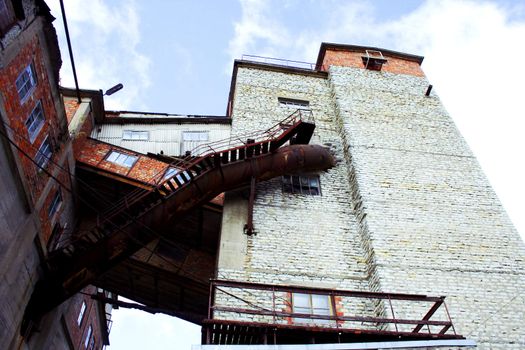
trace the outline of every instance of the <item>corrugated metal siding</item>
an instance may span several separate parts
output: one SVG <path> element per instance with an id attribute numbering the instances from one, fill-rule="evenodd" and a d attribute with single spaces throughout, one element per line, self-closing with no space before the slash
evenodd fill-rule
<path id="1" fill-rule="evenodd" d="M 209 143 L 225 139 L 230 137 L 230 125 L 221 124 L 148 124 L 133 123 L 124 125 L 116 124 L 107 124 L 99 125 L 93 131 L 91 137 L 106 142 L 138 152 L 143 153 L 158 153 L 162 152 L 167 155 L 182 155 L 185 151 L 193 149 L 202 143 Z M 197 142 L 191 141 L 183 142 L 182 135 L 184 131 L 207 131 L 209 135 L 209 140 L 205 142 Z M 124 130 L 149 131 L 149 140 L 122 140 L 122 134 Z"/>

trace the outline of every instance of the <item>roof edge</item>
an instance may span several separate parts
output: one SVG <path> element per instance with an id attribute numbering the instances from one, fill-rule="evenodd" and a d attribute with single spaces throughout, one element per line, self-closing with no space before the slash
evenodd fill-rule
<path id="1" fill-rule="evenodd" d="M 325 54 L 327 49 L 331 49 L 344 51 L 359 52 L 363 52 L 366 50 L 371 50 L 380 51 L 386 55 L 407 60 L 415 62 L 420 65 L 423 61 L 424 57 L 422 56 L 410 54 L 392 50 L 369 46 L 352 45 L 332 43 L 326 42 L 322 42 L 320 48 L 316 64 L 321 65 L 324 59 Z"/>

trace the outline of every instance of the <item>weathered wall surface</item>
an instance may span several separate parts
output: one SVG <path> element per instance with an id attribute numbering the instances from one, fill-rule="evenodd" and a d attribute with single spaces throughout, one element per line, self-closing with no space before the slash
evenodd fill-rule
<path id="1" fill-rule="evenodd" d="M 102 124 L 92 131 L 91 137 L 106 142 L 141 153 L 162 153 L 166 155 L 176 156 L 183 155 L 186 151 L 190 151 L 203 144 L 215 142 L 220 140 L 227 139 L 230 135 L 230 125 L 225 123 L 200 123 L 196 117 L 194 123 L 164 124 L 132 123 L 120 124 Z M 148 133 L 148 140 L 129 140 L 123 139 L 123 132 L 127 130 L 140 131 L 144 131 Z M 195 141 L 183 141 L 183 134 L 185 131 L 194 132 L 199 131 L 207 134 L 207 139 L 201 142 Z"/>
<path id="2" fill-rule="evenodd" d="M 358 290 L 368 290 L 366 264 L 351 203 L 351 196 L 348 184 L 348 170 L 344 161 L 342 144 L 334 121 L 335 113 L 327 80 L 323 77 L 274 72 L 240 67 L 238 71 L 232 119 L 232 136 L 269 128 L 293 113 L 295 109 L 279 105 L 278 97 L 308 100 L 316 122 L 316 129 L 311 143 L 320 144 L 330 148 L 338 160 L 337 166 L 325 172 L 320 172 L 321 196 L 283 193 L 281 177 L 257 185 L 254 213 L 254 225 L 257 235 L 248 237 L 244 235 L 242 229 L 246 221 L 246 195 L 241 193 L 228 195 L 225 202 L 218 274 L 218 278 L 264 283 L 284 284 Z M 243 296 L 250 300 L 255 297 L 248 293 Z M 258 302 L 264 302 L 264 298 L 259 298 Z M 277 307 L 285 309 L 284 304 Z"/>
<path id="3" fill-rule="evenodd" d="M 359 209 L 366 214 L 363 225 L 371 243 L 371 252 L 378 284 L 373 286 L 377 290 L 447 296 L 447 302 L 457 329 L 460 333 L 477 340 L 480 348 L 516 349 L 524 347 L 525 330 L 517 324 L 522 323 L 525 301 L 520 292 L 525 289 L 525 254 L 524 245 L 482 172 L 476 160 L 436 96 L 424 97 L 428 82 L 422 77 L 331 66 L 329 80 L 337 106 L 338 123 L 345 129 L 345 157 L 355 171 L 354 185 L 358 186 L 361 204 Z"/>
<path id="4" fill-rule="evenodd" d="M 458 333 L 477 341 L 481 349 L 518 349 L 524 346 L 523 312 L 525 300 L 520 292 L 525 289 L 525 248 L 472 153 L 434 93 L 425 97 L 428 81 L 416 71 L 405 74 L 364 70 L 360 68 L 330 66 L 327 78 L 244 67 L 240 65 L 237 72 L 232 119 L 232 135 L 268 128 L 294 111 L 278 105 L 278 96 L 309 101 L 316 120 L 316 129 L 312 142 L 329 146 L 339 161 L 336 167 L 320 175 L 322 196 L 311 196 L 283 193 L 281 179 L 258 184 L 254 212 L 255 236 L 247 237 L 241 232 L 246 219 L 247 193 L 228 194 L 225 201 L 218 278 L 255 282 L 447 296 L 447 304 Z M 265 303 L 265 298 L 243 293 L 245 299 Z M 234 304 L 239 302 L 219 294 L 216 300 Z M 408 313 L 423 312 L 415 309 Z M 232 317 L 224 314 L 215 317 Z"/>

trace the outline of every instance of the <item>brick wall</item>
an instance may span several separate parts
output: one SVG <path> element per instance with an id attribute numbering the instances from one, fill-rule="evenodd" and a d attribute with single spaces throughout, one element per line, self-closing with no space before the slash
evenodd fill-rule
<path id="1" fill-rule="evenodd" d="M 136 152 L 92 139 L 86 138 L 83 142 L 82 148 L 78 149 L 76 156 L 77 161 L 106 171 L 124 176 L 145 183 L 154 184 L 157 180 L 161 179 L 168 167 L 168 164 L 151 158 Z M 137 157 L 137 161 L 130 167 L 124 166 L 105 160 L 112 150 L 125 154 Z"/>
<path id="2" fill-rule="evenodd" d="M 24 45 L 13 60 L 0 72 L 0 91 L 2 91 L 3 101 L 7 119 L 9 124 L 8 129 L 11 133 L 14 140 L 25 153 L 34 158 L 40 146 L 47 137 L 54 150 L 53 157 L 54 161 L 60 158 L 61 150 L 60 145 L 63 141 L 59 122 L 51 91 L 51 87 L 45 66 L 42 48 L 38 36 L 34 37 Z M 30 187 L 29 192 L 34 203 L 37 202 L 48 179 L 26 156 L 19 152 L 18 156 L 23 169 L 24 175 L 28 181 Z M 16 86 L 16 80 L 26 67 L 31 64 L 33 65 L 37 83 L 32 92 L 24 100 L 20 100 Z M 39 101 L 42 105 L 45 122 L 35 139 L 31 143 L 25 122 Z M 50 168 L 51 172 L 55 171 Z"/>
<path id="3" fill-rule="evenodd" d="M 345 50 L 327 49 L 322 63 L 325 69 L 328 69 L 330 65 L 342 67 L 351 67 L 365 69 L 365 65 L 362 58 L 366 53 L 364 49 L 360 52 Z M 392 56 L 383 51 L 383 55 L 388 61 L 383 65 L 381 70 L 384 72 L 388 72 L 398 74 L 405 74 L 423 77 L 424 75 L 419 63 L 417 62 Z"/>
<path id="4" fill-rule="evenodd" d="M 102 334 L 99 319 L 102 315 L 99 315 L 98 302 L 92 299 L 88 294 L 96 294 L 97 288 L 93 286 L 88 286 L 81 291 L 87 294 L 77 294 L 70 299 L 68 309 L 64 316 L 69 334 L 73 343 L 75 349 L 81 350 L 85 349 L 84 343 L 88 332 L 88 328 L 91 324 L 96 346 L 95 349 L 101 349 L 103 345 Z M 83 302 L 86 306 L 80 325 L 77 323 Z"/>

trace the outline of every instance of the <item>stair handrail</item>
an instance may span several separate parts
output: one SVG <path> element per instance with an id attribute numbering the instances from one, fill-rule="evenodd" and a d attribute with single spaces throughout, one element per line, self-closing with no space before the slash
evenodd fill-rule
<path id="1" fill-rule="evenodd" d="M 131 192 L 105 211 L 97 216 L 97 226 L 108 221 L 120 213 L 124 208 L 137 202 L 146 196 L 154 190 L 159 189 L 165 184 L 176 176 L 209 157 L 226 150 L 246 146 L 248 138 L 255 139 L 265 136 L 264 142 L 270 142 L 277 139 L 284 132 L 283 125 L 293 126 L 300 122 L 313 122 L 313 114 L 311 110 L 305 109 L 298 109 L 276 124 L 267 129 L 249 132 L 213 142 L 200 145 L 191 150 L 187 156 L 178 159 L 170 163 L 168 167 L 172 167 L 179 170 L 171 176 L 166 178 L 162 177 L 164 170 L 152 176 L 158 178 L 157 183 L 152 186 L 151 190 L 139 188 Z M 253 145 L 263 142 L 257 140 Z"/>

